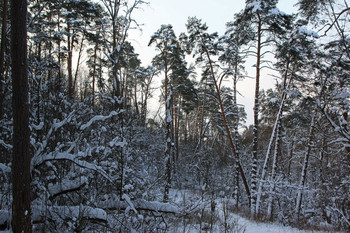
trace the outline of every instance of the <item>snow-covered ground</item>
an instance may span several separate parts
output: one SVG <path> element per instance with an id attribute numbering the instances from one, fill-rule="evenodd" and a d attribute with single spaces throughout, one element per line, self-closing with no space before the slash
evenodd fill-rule
<path id="1" fill-rule="evenodd" d="M 162 203 L 155 201 L 142 203 L 131 203 L 132 201 L 127 197 L 123 198 L 132 206 L 135 204 L 145 206 L 145 203 L 149 206 L 145 209 L 161 210 L 170 213 L 179 213 L 172 216 L 174 217 L 164 229 L 163 225 L 162 230 L 166 229 L 166 232 L 173 233 L 183 232 L 188 233 L 199 233 L 197 232 L 207 233 L 211 232 L 216 233 L 221 233 L 225 232 L 230 233 L 331 233 L 336 233 L 333 231 L 299 230 L 299 229 L 287 226 L 277 223 L 265 223 L 253 221 L 236 214 L 232 213 L 231 208 L 233 203 L 229 199 L 221 198 L 216 198 L 213 200 L 200 191 L 196 193 L 190 190 L 181 190 L 171 189 L 169 197 L 170 197 L 170 203 Z M 90 208 L 86 214 L 92 215 L 96 218 L 106 219 L 106 214 L 102 209 L 94 208 Z M 55 212 L 64 212 L 74 216 L 79 214 L 78 212 L 79 207 L 72 206 L 70 211 L 64 210 Z M 4 218 L 10 214 L 0 211 L 0 222 L 4 222 L 8 220 Z M 9 233 L 12 231 L 0 231 L 1 232 L 5 232 Z M 63 207 L 55 207 L 58 208 L 65 208 Z M 161 230 L 158 232 L 164 232 Z"/>
<path id="2" fill-rule="evenodd" d="M 250 221 L 239 216 L 237 216 L 238 220 L 238 224 L 244 225 L 245 229 L 244 233 L 324 233 L 324 231 L 306 230 L 299 230 L 295 228 L 290 227 L 281 225 L 276 223 L 275 224 L 269 223 L 259 223 Z"/>
<path id="3" fill-rule="evenodd" d="M 329 232 L 336 233 L 333 231 L 299 230 L 299 229 L 277 223 L 266 223 L 250 220 L 233 213 L 226 208 L 226 215 L 224 206 L 230 202 L 224 198 L 215 200 L 215 208 L 214 212 L 211 212 L 210 201 L 202 199 L 202 201 L 198 201 L 199 196 L 188 190 L 171 190 L 170 195 L 173 202 L 180 206 L 185 204 L 188 205 L 192 202 L 192 210 L 197 207 L 197 211 L 192 211 L 199 216 L 204 213 L 199 209 L 205 209 L 209 213 L 213 213 L 215 220 L 211 226 L 203 220 L 201 225 L 198 224 L 198 218 L 196 223 L 179 224 L 176 228 L 173 228 L 171 232 L 179 232 L 194 233 L 198 232 L 201 227 L 203 229 L 199 232 L 212 232 L 219 233 L 223 232 L 242 233 L 331 233 Z"/>

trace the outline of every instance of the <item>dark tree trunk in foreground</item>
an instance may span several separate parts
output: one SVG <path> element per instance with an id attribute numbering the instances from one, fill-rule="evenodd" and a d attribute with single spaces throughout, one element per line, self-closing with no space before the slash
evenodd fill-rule
<path id="1" fill-rule="evenodd" d="M 13 232 L 26 232 L 24 233 L 32 232 L 31 222 L 30 193 L 30 163 L 31 157 L 29 153 L 29 136 L 30 132 L 28 127 L 29 121 L 28 85 L 27 64 L 27 32 L 26 30 L 27 0 L 12 0 L 11 9 L 11 28 L 12 32 L 11 37 L 12 78 L 13 80 L 13 127 L 14 134 L 13 139 L 13 153 L 12 170 L 13 192 L 12 219 L 12 224 Z"/>
<path id="2" fill-rule="evenodd" d="M 4 76 L 5 77 L 4 73 L 5 67 L 4 63 L 5 59 L 4 60 L 5 55 L 6 45 L 6 41 L 7 21 L 8 1 L 9 0 L 4 0 L 2 20 L 1 42 L 0 51 L 0 119 L 2 118 L 3 114 L 3 106 L 4 92 L 3 83 L 5 80 Z"/>

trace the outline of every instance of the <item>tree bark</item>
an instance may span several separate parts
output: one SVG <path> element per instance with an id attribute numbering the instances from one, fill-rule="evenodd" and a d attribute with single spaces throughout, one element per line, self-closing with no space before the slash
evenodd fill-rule
<path id="1" fill-rule="evenodd" d="M 237 155 L 235 161 L 235 179 L 236 183 L 234 187 L 235 206 L 237 210 L 238 209 L 239 203 L 239 159 L 240 155 L 239 140 L 239 133 L 238 129 L 239 125 L 239 111 L 237 103 L 237 84 L 239 76 L 238 75 L 238 65 L 239 67 L 238 60 L 238 53 L 235 57 L 235 63 L 234 67 L 235 71 L 233 83 L 233 93 L 234 115 L 235 118 L 234 123 L 235 121 L 234 128 L 234 138 L 236 153 Z"/>
<path id="2" fill-rule="evenodd" d="M 32 232 L 31 219 L 30 180 L 30 164 L 31 158 L 29 148 L 30 137 L 29 124 L 29 112 L 28 89 L 27 56 L 27 27 L 26 23 L 27 15 L 27 0 L 12 0 L 11 11 L 12 15 L 11 20 L 11 47 L 12 69 L 13 101 L 12 99 L 13 115 L 13 130 L 14 134 L 13 139 L 13 151 L 12 170 L 13 192 L 12 219 L 12 228 L 14 233 L 23 232 L 27 233 Z"/>
<path id="3" fill-rule="evenodd" d="M 165 178 L 166 176 L 164 195 L 163 201 L 168 203 L 169 196 L 169 192 L 171 185 L 171 143 L 172 137 L 171 126 L 172 122 L 171 115 L 171 103 L 172 93 L 168 93 L 168 70 L 167 51 L 167 44 L 165 44 L 164 55 L 165 80 L 165 113 L 166 135 L 166 149 L 165 153 L 166 165 L 166 171 Z"/>
<path id="4" fill-rule="evenodd" d="M 2 31 L 1 38 L 0 57 L 0 119 L 2 118 L 3 114 L 3 108 L 4 90 L 3 86 L 4 76 L 5 78 L 4 73 L 5 69 L 4 68 L 4 62 L 6 46 L 7 37 L 6 39 L 7 31 L 7 18 L 8 4 L 8 0 L 4 0 L 3 11 Z"/>
<path id="5" fill-rule="evenodd" d="M 316 113 L 313 113 L 311 123 L 309 132 L 309 136 L 307 148 L 307 151 L 305 155 L 304 162 L 300 179 L 299 187 L 297 195 L 295 211 L 297 219 L 299 219 L 302 200 L 303 189 L 305 185 L 307 171 L 308 167 L 309 159 L 311 152 L 312 147 L 313 135 L 315 125 L 315 121 Z M 316 111 L 316 110 L 317 109 L 313 110 Z"/>
<path id="6" fill-rule="evenodd" d="M 216 88 L 217 95 L 221 112 L 226 132 L 226 135 L 230 145 L 231 146 L 233 155 L 238 159 L 238 155 L 231 135 L 230 130 L 228 126 L 222 101 L 219 88 L 216 80 L 212 62 L 210 58 L 209 51 L 205 48 L 205 52 L 208 59 L 211 73 L 215 88 Z M 239 172 L 241 176 L 248 198 L 249 201 L 251 200 L 251 192 L 249 189 L 248 183 L 245 176 L 243 169 L 239 162 L 238 161 L 238 166 Z M 251 206 L 251 202 L 249 202 L 249 205 Z"/>
<path id="7" fill-rule="evenodd" d="M 68 95 L 70 98 L 73 97 L 73 91 L 74 93 L 73 86 L 73 76 L 72 67 L 73 43 L 73 38 L 70 34 L 70 24 L 68 21 L 67 24 L 68 40 L 67 38 L 68 56 L 67 64 L 68 72 Z"/>
<path id="8" fill-rule="evenodd" d="M 256 198 L 256 214 L 259 214 L 260 209 L 261 195 L 262 197 L 263 182 L 265 179 L 266 174 L 268 166 L 268 162 L 270 157 L 270 155 L 272 148 L 273 141 L 276 140 L 275 146 L 276 145 L 278 145 L 277 140 L 278 142 L 280 136 L 279 131 L 281 128 L 281 120 L 282 118 L 285 101 L 287 97 L 286 91 L 289 66 L 290 62 L 288 61 L 286 65 L 286 70 L 284 74 L 283 89 L 282 98 L 280 106 L 275 122 L 270 139 L 265 158 L 264 164 L 262 170 L 259 184 Z M 288 87 L 289 87 L 291 82 L 292 82 L 292 78 L 291 77 Z"/>
<path id="9" fill-rule="evenodd" d="M 175 119 L 175 158 L 177 162 L 179 158 L 179 140 L 180 122 L 180 110 L 182 106 L 182 95 L 180 94 L 178 98 L 178 105 L 176 110 Z"/>
<path id="10" fill-rule="evenodd" d="M 96 65 L 97 55 L 97 43 L 96 43 L 94 48 L 94 52 L 93 69 L 92 86 L 92 106 L 94 106 L 95 102 L 95 91 L 96 75 L 96 69 L 97 63 Z M 98 33 L 97 31 L 96 35 Z"/>
<path id="11" fill-rule="evenodd" d="M 278 120 L 278 127 L 277 127 L 275 143 L 274 154 L 272 167 L 271 176 L 271 181 L 272 183 L 270 187 L 268 202 L 267 217 L 270 220 L 272 220 L 273 203 L 273 199 L 275 190 L 275 184 L 277 165 L 277 158 L 281 141 L 281 132 L 282 134 L 281 116 Z"/>
<path id="12" fill-rule="evenodd" d="M 258 16 L 258 28 L 257 35 L 258 33 L 257 44 L 257 50 L 256 73 L 256 84 L 255 95 L 254 112 L 254 116 L 253 139 L 253 150 L 252 157 L 251 180 L 251 216 L 255 216 L 256 214 L 257 190 L 257 165 L 258 143 L 259 113 L 259 96 L 260 78 L 260 74 L 261 52 L 261 44 L 262 28 L 262 24 L 259 13 Z"/>
<path id="13" fill-rule="evenodd" d="M 82 57 L 83 48 L 84 48 L 85 35 L 83 32 L 82 38 L 80 43 L 80 47 L 79 49 L 77 62 L 74 78 L 73 89 L 72 87 L 73 94 L 75 89 L 76 90 L 77 83 L 79 72 L 80 65 L 81 63 L 80 61 Z M 73 43 L 73 37 L 72 39 L 72 51 L 74 46 Z"/>

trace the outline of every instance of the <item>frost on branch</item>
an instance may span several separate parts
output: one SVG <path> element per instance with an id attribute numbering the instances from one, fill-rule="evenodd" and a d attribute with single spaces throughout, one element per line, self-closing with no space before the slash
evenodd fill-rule
<path id="1" fill-rule="evenodd" d="M 48 189 L 49 192 L 52 198 L 53 197 L 70 192 L 76 191 L 80 189 L 80 188 L 84 186 L 88 183 L 88 179 L 87 178 L 83 176 L 84 177 L 78 177 L 72 180 L 63 179 L 62 182 L 61 182 L 57 184 L 49 184 Z"/>
<path id="2" fill-rule="evenodd" d="M 107 173 L 100 167 L 94 164 L 85 161 L 79 160 L 77 155 L 72 154 L 64 152 L 60 153 L 50 153 L 46 155 L 34 157 L 32 160 L 31 167 L 32 172 L 34 168 L 48 161 L 63 160 L 67 160 L 72 162 L 80 167 L 96 171 L 104 177 L 111 182 L 113 182 L 113 181 Z"/>
<path id="3" fill-rule="evenodd" d="M 84 124 L 79 128 L 82 130 L 84 130 L 89 127 L 96 121 L 103 121 L 119 114 L 122 111 L 115 112 L 117 111 L 113 111 L 107 116 L 100 115 L 96 116 L 95 116 L 85 124 Z"/>
<path id="4" fill-rule="evenodd" d="M 158 212 L 169 213 L 174 213 L 172 214 L 180 213 L 180 211 L 177 206 L 174 205 L 169 203 L 164 203 L 156 201 L 148 201 L 140 199 L 131 201 L 129 197 L 127 195 L 123 195 L 125 201 L 121 201 L 118 197 L 115 197 L 111 196 L 106 199 L 108 200 L 101 201 L 97 203 L 97 206 L 104 209 L 114 210 L 117 209 L 124 209 L 130 208 L 137 212 L 141 210 Z"/>
<path id="5" fill-rule="evenodd" d="M 107 220 L 107 213 L 103 209 L 86 206 L 51 206 L 46 209 L 41 206 L 32 206 L 32 218 L 34 223 L 45 222 L 47 219 L 56 221 L 60 219 L 65 221 L 70 220 L 81 219 L 79 218 L 97 221 L 106 222 Z"/>

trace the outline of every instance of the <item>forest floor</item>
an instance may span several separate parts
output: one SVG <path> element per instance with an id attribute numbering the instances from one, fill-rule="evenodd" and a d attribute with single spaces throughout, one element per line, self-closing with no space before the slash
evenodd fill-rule
<path id="1" fill-rule="evenodd" d="M 302 230 L 279 223 L 267 222 L 260 222 L 251 220 L 243 215 L 237 214 L 233 209 L 234 204 L 231 199 L 228 199 L 224 197 L 211 197 L 200 191 L 171 189 L 169 197 L 170 198 L 169 205 L 159 202 L 154 202 L 153 205 L 161 207 L 165 210 L 170 213 L 169 218 L 162 218 L 163 223 L 159 225 L 161 230 L 155 229 L 155 232 L 180 233 L 253 233 L 336 233 L 335 231 L 329 230 L 320 231 L 318 230 Z M 0 231 L 1 232 L 9 233 L 12 231 Z M 171 214 L 173 211 L 174 215 Z"/>
<path id="2" fill-rule="evenodd" d="M 200 198 L 199 195 L 187 190 L 171 190 L 170 197 L 175 205 L 181 206 L 186 206 L 184 212 L 188 211 L 191 212 L 191 217 L 178 218 L 175 223 L 171 224 L 170 231 L 175 233 L 180 232 L 188 233 L 209 232 L 219 233 L 223 232 L 232 233 L 331 233 L 329 232 L 336 233 L 335 231 L 329 230 L 302 230 L 279 223 L 254 221 L 235 213 L 232 210 L 232 204 L 226 198 L 216 198 L 214 201 L 216 207 L 212 208 L 213 201 L 209 200 L 204 197 Z"/>
<path id="3" fill-rule="evenodd" d="M 245 227 L 245 233 L 326 233 L 333 232 L 331 231 L 327 231 L 307 230 L 301 230 L 287 226 L 284 226 L 280 224 L 276 223 L 260 223 L 251 221 L 246 219 L 239 216 L 237 216 L 238 220 L 238 224 L 240 224 Z"/>

